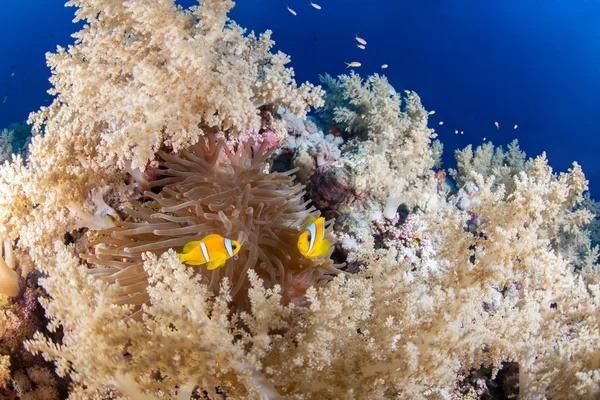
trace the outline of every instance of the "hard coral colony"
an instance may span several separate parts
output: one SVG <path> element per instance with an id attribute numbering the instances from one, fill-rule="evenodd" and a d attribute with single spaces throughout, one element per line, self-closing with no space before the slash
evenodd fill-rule
<path id="1" fill-rule="evenodd" d="M 442 145 L 428 126 L 428 114 L 416 92 L 396 93 L 384 75 L 321 77 L 328 93 L 310 84 L 297 86 L 283 53 L 271 54 L 270 33 L 249 36 L 226 16 L 234 3 L 227 0 L 207 0 L 187 11 L 168 0 L 145 1 L 73 0 L 79 18 L 88 21 L 73 46 L 48 56 L 56 100 L 30 118 L 43 134 L 32 137 L 29 151 L 0 166 L 0 234 L 4 247 L 0 264 L 0 290 L 11 297 L 2 297 L 0 323 L 11 336 L 0 333 L 0 396 L 27 398 L 119 398 L 370 399 L 541 398 L 598 398 L 600 390 L 599 270 L 595 262 L 599 252 L 583 228 L 593 218 L 582 202 L 587 183 L 577 163 L 566 174 L 553 174 L 544 155 L 528 161 L 514 142 L 506 153 L 490 144 L 457 152 L 458 169 L 449 171 L 460 187 L 455 191 L 440 169 Z M 43 331 L 35 302 L 36 296 L 46 311 L 47 330 Z M 320 121 L 305 116 L 310 106 L 319 107 Z M 327 127 L 334 135 L 323 134 L 318 125 Z"/>

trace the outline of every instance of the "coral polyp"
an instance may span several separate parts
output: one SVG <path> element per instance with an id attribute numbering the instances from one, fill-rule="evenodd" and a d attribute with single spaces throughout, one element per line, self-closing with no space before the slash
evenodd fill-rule
<path id="1" fill-rule="evenodd" d="M 294 169 L 283 173 L 265 173 L 265 162 L 271 153 L 264 142 L 259 148 L 247 142 L 232 150 L 222 141 L 209 137 L 200 140 L 196 145 L 177 154 L 159 151 L 159 167 L 149 167 L 148 172 L 158 179 L 146 183 L 149 187 L 140 199 L 131 201 L 125 221 L 117 222 L 115 227 L 100 231 L 83 258 L 96 266 L 88 270 L 91 274 L 109 283 L 115 283 L 119 286 L 120 304 L 133 304 L 139 312 L 139 306 L 150 301 L 147 293 L 148 277 L 143 267 L 143 252 L 150 252 L 159 255 L 171 248 L 180 252 L 185 244 L 215 234 L 236 240 L 241 244 L 241 251 L 221 268 L 210 271 L 204 266 L 194 267 L 212 292 L 218 292 L 221 280 L 225 277 L 229 279 L 232 289 L 231 295 L 237 307 L 246 309 L 247 271 L 253 268 L 269 287 L 280 284 L 286 301 L 300 301 L 308 286 L 324 284 L 341 271 L 329 258 L 307 259 L 300 254 L 296 245 L 299 228 L 309 215 L 319 216 L 304 198 L 304 186 L 294 181 Z M 331 224 L 326 234 L 331 237 Z"/>

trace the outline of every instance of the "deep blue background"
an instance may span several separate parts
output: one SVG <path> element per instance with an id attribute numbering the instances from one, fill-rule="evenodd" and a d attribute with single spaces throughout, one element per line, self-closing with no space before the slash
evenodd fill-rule
<path id="1" fill-rule="evenodd" d="M 445 146 L 444 161 L 446 167 L 453 165 L 453 150 L 469 144 L 480 145 L 484 137 L 496 144 L 506 144 L 516 138 L 530 157 L 546 151 L 554 170 L 565 171 L 575 159 L 583 166 L 593 194 L 600 194 L 600 165 L 597 161 L 600 75 L 600 2 L 588 0 L 315 0 L 323 8 L 317 11 L 305 0 L 244 0 L 238 2 L 230 16 L 241 25 L 258 33 L 271 28 L 277 48 L 291 55 L 298 81 L 318 82 L 318 75 L 327 72 L 333 75 L 347 72 L 344 62 L 360 61 L 363 66 L 355 70 L 364 76 L 381 71 L 380 64 L 390 64 L 384 72 L 397 90 L 411 89 L 418 92 L 426 108 L 437 112 L 430 120 Z M 26 118 L 28 113 L 49 102 L 50 96 L 46 94 L 50 72 L 45 63 L 44 53 L 55 49 L 56 44 L 66 45 L 72 42 L 70 34 L 79 29 L 71 24 L 74 8 L 63 8 L 61 0 L 3 1 L 0 16 L 0 101 L 8 95 L 6 103 L 0 103 L 0 128 Z M 367 40 L 367 50 L 357 49 L 354 39 L 356 33 Z M 190 0 L 180 0 L 180 4 L 187 6 L 196 3 Z M 286 10 L 286 3 L 298 13 L 294 16 Z M 465 131 L 464 135 L 454 135 L 454 129 Z M 494 121 L 499 121 L 501 130 L 495 128 Z"/>

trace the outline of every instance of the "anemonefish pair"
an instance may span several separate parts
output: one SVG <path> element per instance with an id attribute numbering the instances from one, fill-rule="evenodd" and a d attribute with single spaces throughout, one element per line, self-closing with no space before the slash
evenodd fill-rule
<path id="1" fill-rule="evenodd" d="M 192 241 L 187 243 L 183 248 L 183 252 L 178 254 L 181 261 L 189 265 L 200 265 L 207 264 L 207 270 L 213 270 L 224 265 L 228 259 L 236 255 L 239 251 L 241 247 L 237 241 L 228 238 L 224 238 L 220 235 L 216 234 L 211 234 L 199 241 Z"/>
<path id="2" fill-rule="evenodd" d="M 207 270 L 213 270 L 224 265 L 228 259 L 234 257 L 240 250 L 241 246 L 237 241 L 225 238 L 217 234 L 211 234 L 199 241 L 192 241 L 187 243 L 184 247 L 182 253 L 177 254 L 181 261 L 189 265 L 200 265 L 207 264 Z M 310 216 L 298 238 L 297 243 L 297 247 L 300 253 L 306 258 L 323 257 L 329 254 L 331 247 L 329 241 L 325 239 L 325 221 L 323 217 L 316 219 Z"/>

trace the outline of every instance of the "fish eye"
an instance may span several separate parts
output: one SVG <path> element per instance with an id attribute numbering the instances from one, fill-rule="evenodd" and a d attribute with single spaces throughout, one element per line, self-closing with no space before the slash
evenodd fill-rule
<path id="1" fill-rule="evenodd" d="M 237 245 L 233 244 L 232 247 L 233 250 L 236 250 L 237 249 Z"/>
<path id="2" fill-rule="evenodd" d="M 310 243 L 311 240 L 311 236 L 310 232 L 308 232 L 307 239 Z"/>

